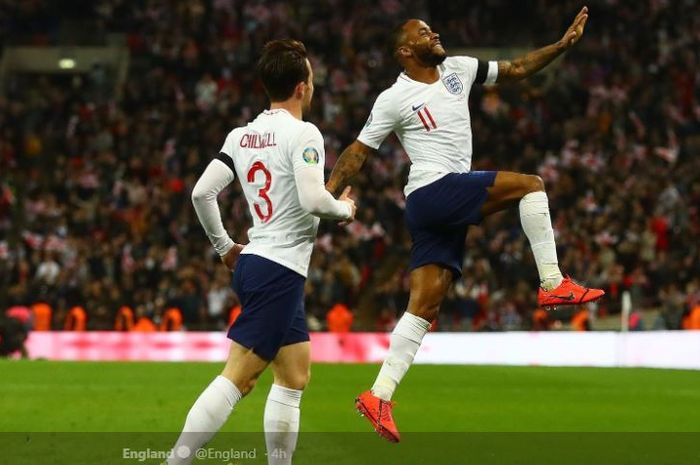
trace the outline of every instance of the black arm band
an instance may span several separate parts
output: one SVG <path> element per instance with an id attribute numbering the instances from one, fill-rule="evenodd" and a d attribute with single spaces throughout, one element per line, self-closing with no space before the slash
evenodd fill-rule
<path id="1" fill-rule="evenodd" d="M 234 174 L 236 173 L 233 161 L 232 160 L 229 156 L 222 152 L 221 152 L 213 158 L 219 160 L 225 164 Z"/>
<path id="2" fill-rule="evenodd" d="M 478 60 L 478 65 L 475 80 L 474 82 L 478 84 L 484 84 L 486 80 L 488 73 L 488 69 L 489 65 L 487 61 Z"/>

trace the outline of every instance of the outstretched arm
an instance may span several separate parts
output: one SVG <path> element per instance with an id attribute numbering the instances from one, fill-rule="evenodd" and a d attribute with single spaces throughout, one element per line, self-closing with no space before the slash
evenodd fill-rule
<path id="1" fill-rule="evenodd" d="M 372 148 L 356 140 L 343 151 L 337 161 L 333 169 L 329 180 L 326 184 L 326 189 L 336 195 L 342 187 L 347 185 L 352 177 L 359 172 L 367 157 L 371 153 L 376 152 Z"/>
<path id="2" fill-rule="evenodd" d="M 557 57 L 578 42 L 582 36 L 585 25 L 588 18 L 588 9 L 584 6 L 578 14 L 564 35 L 559 41 L 555 43 L 529 53 L 524 56 L 511 61 L 498 61 L 498 75 L 497 82 L 512 82 L 526 78 L 542 69 Z"/>

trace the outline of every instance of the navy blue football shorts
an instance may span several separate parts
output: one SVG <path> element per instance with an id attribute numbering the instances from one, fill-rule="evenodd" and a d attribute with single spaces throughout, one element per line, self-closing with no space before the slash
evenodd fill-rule
<path id="1" fill-rule="evenodd" d="M 241 254 L 234 270 L 232 286 L 241 303 L 241 313 L 228 332 L 228 338 L 249 349 L 265 360 L 273 361 L 281 347 L 310 340 L 305 317 L 304 302 L 304 291 L 305 277 L 275 262 L 253 254 Z"/>
<path id="2" fill-rule="evenodd" d="M 497 171 L 474 171 L 467 173 L 451 173 L 430 184 L 413 191 L 407 198 L 405 219 L 413 241 L 409 269 L 412 270 L 430 264 L 442 265 L 452 271 L 456 280 L 461 276 L 467 230 L 469 226 L 478 224 L 483 220 L 481 210 L 488 197 L 487 188 L 493 186 Z"/>

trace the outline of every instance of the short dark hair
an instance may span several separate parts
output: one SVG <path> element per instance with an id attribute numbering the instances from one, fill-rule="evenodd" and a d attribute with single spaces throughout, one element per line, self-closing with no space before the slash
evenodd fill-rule
<path id="1" fill-rule="evenodd" d="M 401 45 L 404 39 L 404 33 L 405 35 L 404 27 L 408 20 L 403 20 L 395 26 L 391 32 L 387 44 L 387 50 L 391 56 L 396 57 L 397 50 Z"/>
<path id="2" fill-rule="evenodd" d="M 265 44 L 260 58 L 257 64 L 257 70 L 268 97 L 272 101 L 283 101 L 290 98 L 299 82 L 307 82 L 309 77 L 309 70 L 306 63 L 307 55 L 306 48 L 302 42 L 292 39 L 272 40 Z"/>

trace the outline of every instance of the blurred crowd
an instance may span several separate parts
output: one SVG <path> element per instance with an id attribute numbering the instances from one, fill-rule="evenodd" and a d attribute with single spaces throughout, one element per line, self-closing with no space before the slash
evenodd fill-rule
<path id="1" fill-rule="evenodd" d="M 319 0 L 298 2 L 211 0 L 66 2 L 63 18 L 50 0 L 0 3 L 0 42 L 51 45 L 60 41 L 61 22 L 68 14 L 89 25 L 96 38 L 120 32 L 131 54 L 127 80 L 115 90 L 99 63 L 82 75 L 6 75 L 0 95 L 0 308 L 46 302 L 53 309 L 51 327 L 62 328 L 71 308 L 82 307 L 87 329 L 113 329 L 118 310 L 127 305 L 137 318 L 160 322 L 169 308 L 179 308 L 186 329 L 226 328 L 238 303 L 230 287 L 230 275 L 211 248 L 188 200 L 192 187 L 229 132 L 266 108 L 267 100 L 253 73 L 258 50 L 270 39 L 291 36 L 305 41 L 315 72 L 316 94 L 308 119 L 318 126 L 325 139 L 329 171 L 343 148 L 356 138 L 377 94 L 392 83 L 400 70 L 385 51 L 388 33 L 403 17 L 422 17 L 441 35 L 448 52 L 475 47 L 532 49 L 558 40 L 581 6 L 576 1 L 464 2 Z M 688 327 L 691 311 L 700 308 L 700 11 L 695 0 L 604 1 L 589 2 L 590 18 L 583 40 L 550 70 L 520 84 L 473 88 L 470 102 L 474 140 L 474 169 L 496 169 L 539 174 L 547 186 L 562 271 L 577 279 L 605 289 L 610 296 L 592 310 L 598 315 L 619 312 L 623 293 L 629 292 L 633 310 L 660 308 L 655 330 Z M 406 265 L 411 243 L 402 219 L 408 159 L 395 138 L 391 136 L 354 182 L 359 220 L 344 228 L 323 223 L 306 285 L 310 328 L 390 330 L 408 302 Z M 446 330 L 548 329 L 559 316 L 536 309 L 537 272 L 515 209 L 497 215 L 470 230 L 463 278 L 454 285 L 435 328 Z M 237 181 L 219 199 L 225 226 L 237 242 L 245 242 L 250 219 Z"/>

